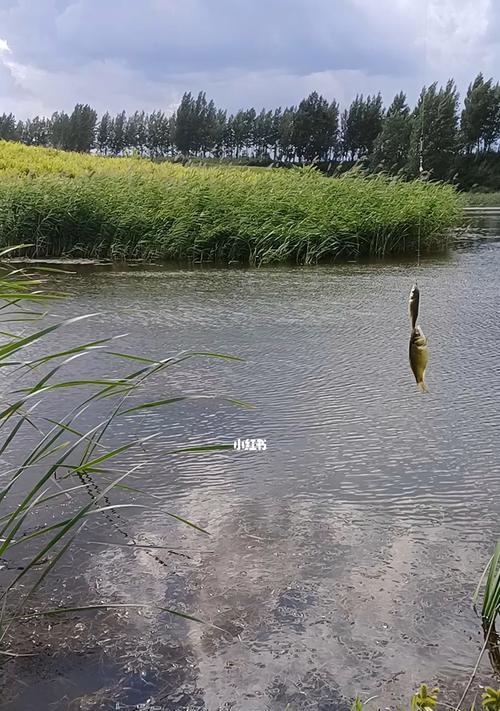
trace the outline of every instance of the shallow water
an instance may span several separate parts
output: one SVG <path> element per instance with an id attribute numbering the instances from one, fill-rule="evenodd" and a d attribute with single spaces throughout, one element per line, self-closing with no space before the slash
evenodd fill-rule
<path id="1" fill-rule="evenodd" d="M 482 645 L 480 625 L 470 605 L 471 595 L 499 532 L 500 390 L 498 359 L 500 284 L 500 219 L 487 217 L 446 255 L 425 259 L 418 270 L 413 261 L 252 270 L 226 269 L 87 270 L 56 278 L 59 286 L 73 292 L 68 304 L 57 309 L 66 316 L 100 311 L 95 320 L 78 324 L 77 341 L 128 332 L 119 349 L 158 358 L 189 349 L 241 355 L 244 363 L 197 358 L 162 374 L 145 387 L 144 399 L 203 393 L 215 396 L 127 416 L 112 437 L 157 434 L 149 466 L 132 483 L 158 497 L 150 510 L 122 513 L 119 525 L 138 541 L 181 549 L 190 559 L 158 552 L 163 564 L 141 550 L 88 544 L 88 540 L 126 542 L 117 530 L 102 523 L 90 528 L 47 585 L 45 602 L 152 602 L 198 615 L 216 627 L 173 618 L 164 612 L 124 610 L 82 614 L 21 626 L 20 645 L 37 654 L 8 662 L 0 674 L 1 710 L 59 709 L 236 709 L 240 711 L 343 708 L 355 694 L 378 695 L 377 707 L 403 700 L 422 681 L 439 684 L 455 702 Z M 421 289 L 421 324 L 430 341 L 429 396 L 419 395 L 409 371 L 407 297 L 415 275 Z M 265 438 L 267 451 L 164 456 L 163 452 L 179 445 L 213 442 L 228 443 L 239 437 Z M 209 538 L 172 520 L 165 512 L 172 511 L 208 529 Z M 223 402 L 221 395 L 251 402 L 256 409 L 245 410 Z M 487 656 L 481 665 L 480 681 L 494 680 Z M 75 332 L 58 335 L 60 348 L 75 341 Z M 53 407 L 62 416 L 68 403 L 58 396 Z M 96 376 L 101 360 L 95 358 L 85 372 Z M 129 462 L 141 461 L 145 453 L 133 450 Z"/>

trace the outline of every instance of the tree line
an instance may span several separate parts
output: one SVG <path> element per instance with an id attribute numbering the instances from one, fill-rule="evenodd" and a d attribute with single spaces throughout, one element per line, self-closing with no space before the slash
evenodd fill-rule
<path id="1" fill-rule="evenodd" d="M 113 117 L 107 112 L 99 118 L 96 111 L 88 104 L 77 104 L 71 114 L 56 112 L 50 118 L 38 116 L 19 122 L 12 113 L 0 115 L 0 139 L 82 152 L 94 151 L 103 155 L 120 155 L 134 153 L 156 159 L 191 157 L 213 158 L 261 163 L 301 164 L 315 162 L 323 166 L 362 162 L 367 168 L 412 178 L 424 172 L 437 180 L 457 180 L 487 183 L 489 187 L 500 187 L 500 85 L 491 78 L 486 80 L 480 72 L 469 86 L 460 112 L 458 91 L 453 79 L 439 88 L 437 82 L 423 88 L 415 107 L 411 108 L 403 91 L 397 94 L 388 108 L 384 107 L 381 95 L 357 95 L 348 108 L 342 111 L 336 100 L 329 101 L 315 91 L 295 106 L 257 112 L 254 107 L 231 114 L 219 108 L 201 92 L 196 96 L 185 92 L 176 111 L 171 116 L 160 110 L 147 113 L 138 110 L 128 116 L 124 110 Z"/>

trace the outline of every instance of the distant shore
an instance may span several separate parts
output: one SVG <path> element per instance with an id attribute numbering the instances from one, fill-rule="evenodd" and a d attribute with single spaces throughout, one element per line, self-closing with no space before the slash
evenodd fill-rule
<path id="1" fill-rule="evenodd" d="M 466 194 L 467 205 L 473 207 L 500 207 L 500 192 L 470 192 Z"/>

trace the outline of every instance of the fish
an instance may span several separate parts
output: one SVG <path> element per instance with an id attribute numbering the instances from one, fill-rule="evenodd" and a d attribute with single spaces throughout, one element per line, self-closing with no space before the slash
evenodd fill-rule
<path id="1" fill-rule="evenodd" d="M 411 290 L 409 300 L 409 313 L 412 332 L 415 328 L 418 316 L 419 308 L 420 292 L 418 287 L 416 283 L 415 283 Z"/>
<path id="2" fill-rule="evenodd" d="M 429 392 L 425 381 L 425 374 L 428 362 L 429 353 L 428 350 L 428 341 L 420 326 L 415 326 L 412 330 L 409 343 L 409 357 L 411 369 L 415 377 L 418 387 L 421 392 Z"/>

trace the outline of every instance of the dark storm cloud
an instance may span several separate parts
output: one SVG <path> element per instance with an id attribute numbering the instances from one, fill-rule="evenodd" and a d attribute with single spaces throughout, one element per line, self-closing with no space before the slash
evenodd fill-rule
<path id="1" fill-rule="evenodd" d="M 411 38 L 399 32 L 391 38 L 385 34 L 384 24 L 390 32 L 390 23 L 380 23 L 378 30 L 364 7 L 354 2 L 334 2 L 326 0 L 279 0 L 251 2 L 247 0 L 144 0 L 140 3 L 127 0 L 81 0 L 75 3 L 64 0 L 18 0 L 0 13 L 0 20 L 14 52 L 23 62 L 34 62 L 45 69 L 56 70 L 94 60 L 114 59 L 142 71 L 150 78 L 157 78 L 170 73 L 225 70 L 229 68 L 250 71 L 278 70 L 289 73 L 306 74 L 334 69 L 362 69 L 370 73 L 409 71 L 418 58 L 411 46 Z"/>
<path id="2" fill-rule="evenodd" d="M 58 108 L 70 108 L 75 101 L 88 101 L 99 109 L 174 108 L 184 90 L 204 90 L 220 104 L 232 110 L 242 106 L 294 103 L 314 89 L 346 103 L 358 90 L 367 93 L 381 89 L 386 100 L 403 88 L 413 100 L 422 84 L 455 76 L 463 87 L 479 70 L 492 73 L 499 57 L 498 39 L 491 29 L 498 21 L 500 13 L 490 0 L 301 0 L 71 0 L 0 0 L 0 40 L 5 40 L 12 52 L 0 51 L 0 90 L 4 108 L 48 112 Z"/>

